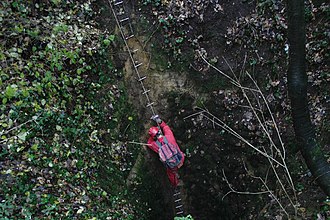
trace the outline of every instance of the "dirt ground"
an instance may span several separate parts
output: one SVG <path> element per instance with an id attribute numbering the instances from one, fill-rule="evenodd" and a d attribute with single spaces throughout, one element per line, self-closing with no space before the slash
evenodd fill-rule
<path id="1" fill-rule="evenodd" d="M 186 214 L 191 214 L 196 219 L 286 219 L 285 215 L 276 202 L 269 194 L 253 194 L 248 192 L 256 192 L 264 189 L 246 168 L 253 169 L 256 174 L 267 175 L 267 162 L 264 157 L 254 152 L 240 141 L 220 128 L 215 128 L 211 122 L 201 117 L 189 117 L 197 112 L 196 106 L 202 107 L 226 122 L 238 131 L 244 137 L 253 143 L 266 146 L 267 142 L 262 141 L 255 130 L 255 121 L 246 122 L 249 115 L 242 106 L 247 103 L 241 102 L 242 94 L 237 88 L 232 87 L 224 77 L 196 57 L 197 52 L 206 53 L 208 58 L 214 61 L 217 68 L 226 73 L 232 70 L 236 73 L 240 73 L 245 63 L 245 70 L 250 72 L 262 87 L 270 82 L 277 86 L 263 90 L 275 115 L 279 117 L 278 122 L 289 155 L 287 160 L 297 192 L 298 208 L 297 219 L 314 219 L 319 213 L 320 219 L 327 214 L 324 210 L 326 197 L 318 187 L 305 166 L 302 157 L 294 146 L 294 137 L 292 125 L 289 119 L 288 100 L 285 86 L 286 62 L 285 54 L 275 60 L 270 42 L 264 41 L 254 50 L 243 44 L 228 42 L 228 31 L 237 27 L 237 20 L 252 17 L 259 1 L 236 1 L 195 1 L 196 7 L 190 7 L 183 22 L 178 27 L 169 23 L 167 28 L 159 25 L 159 18 L 168 18 L 168 14 L 180 12 L 180 5 L 169 4 L 167 11 L 155 5 L 131 1 L 128 5 L 138 37 L 128 42 L 131 47 L 140 50 L 137 59 L 144 63 L 141 73 L 147 76 L 146 87 L 151 90 L 150 98 L 156 102 L 155 110 L 172 128 L 179 143 L 186 154 L 186 162 L 180 173 L 183 184 Z M 152 113 L 145 107 L 146 103 L 129 60 L 124 56 L 118 63 L 124 67 L 128 92 L 131 96 L 131 101 L 136 108 L 147 131 Z M 156 203 L 149 200 L 152 207 L 151 219 L 169 219 L 173 216 L 169 214 L 158 215 L 171 206 L 170 201 L 171 195 L 167 180 L 157 160 L 152 157 L 156 168 L 148 171 L 150 176 L 156 176 L 160 179 L 159 186 L 163 191 Z M 274 186 L 276 195 L 292 214 L 292 208 L 274 180 L 270 178 L 269 185 Z M 252 65 L 253 60 L 274 60 L 278 65 L 277 74 L 273 73 L 268 65 Z M 177 45 L 173 42 L 164 47 L 164 33 L 180 41 L 181 37 L 180 28 L 184 29 L 184 43 Z M 182 61 L 178 62 L 163 51 L 179 52 Z M 229 193 L 231 187 L 246 194 Z M 271 94 L 277 88 L 280 98 Z M 156 210 L 158 205 L 164 205 L 167 207 Z M 245 81 L 246 75 L 238 74 Z M 329 142 L 323 138 L 326 147 Z M 278 46 L 284 46 L 285 42 L 281 42 Z M 246 55 L 250 58 L 246 62 Z"/>

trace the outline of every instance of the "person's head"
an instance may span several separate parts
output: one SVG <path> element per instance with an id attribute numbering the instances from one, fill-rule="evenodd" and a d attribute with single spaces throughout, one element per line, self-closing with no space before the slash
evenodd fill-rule
<path id="1" fill-rule="evenodd" d="M 159 127 L 152 127 L 148 130 L 150 131 L 148 132 L 151 137 L 155 139 L 161 135 L 161 131 L 160 131 Z"/>

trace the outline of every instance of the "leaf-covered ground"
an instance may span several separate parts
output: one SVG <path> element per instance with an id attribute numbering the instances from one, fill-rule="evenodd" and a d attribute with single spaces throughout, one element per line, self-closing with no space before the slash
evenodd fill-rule
<path id="1" fill-rule="evenodd" d="M 96 1 L 64 1 L 60 0 L 42 1 L 4 0 L 0 4 L 0 103 L 0 213 L 1 219 L 131 219 L 138 211 L 126 198 L 123 187 L 124 179 L 130 166 L 132 155 L 127 146 L 117 140 L 121 128 L 117 121 L 121 119 L 121 126 L 125 126 L 128 133 L 136 133 L 134 126 L 135 120 L 127 105 L 125 92 L 119 80 L 121 75 L 112 65 L 109 54 L 115 38 L 94 21 L 101 8 Z"/>
<path id="2" fill-rule="evenodd" d="M 118 52 L 119 39 L 114 34 L 114 24 L 107 24 L 111 15 L 104 1 L 66 1 L 62 0 L 40 1 L 6 0 L 0 3 L 0 127 L 0 216 L 4 219 L 138 219 L 163 218 L 165 210 L 161 186 L 154 177 L 163 171 L 161 165 L 153 173 L 150 164 L 144 163 L 132 191 L 127 191 L 125 180 L 139 148 L 128 146 L 119 140 L 135 140 L 140 132 L 133 109 L 127 103 L 126 89 L 122 83 L 122 62 Z M 222 199 L 230 189 L 224 180 L 223 169 L 227 172 L 228 179 L 234 188 L 244 191 L 263 189 L 244 171 L 243 161 L 258 172 L 265 171 L 264 160 L 238 141 L 202 118 L 184 118 L 195 112 L 193 106 L 206 107 L 240 132 L 253 143 L 266 144 L 264 136 L 259 132 L 260 128 L 252 114 L 241 106 L 246 106 L 240 91 L 229 86 L 224 79 L 200 58 L 200 54 L 204 55 L 211 64 L 224 71 L 231 71 L 221 57 L 226 58 L 235 73 L 241 73 L 243 69 L 252 74 L 260 85 L 275 115 L 289 154 L 289 165 L 293 173 L 299 201 L 298 217 L 323 219 L 329 216 L 329 205 L 311 177 L 295 147 L 291 125 L 290 108 L 287 98 L 286 79 L 287 51 L 285 5 L 280 1 L 179 1 L 141 0 L 136 3 L 136 14 L 152 22 L 144 26 L 143 34 L 147 35 L 145 45 L 151 42 L 153 57 L 163 56 L 161 50 L 167 53 L 161 65 L 152 63 L 161 75 L 167 69 L 183 74 L 189 72 L 188 76 L 195 81 L 194 92 L 188 92 L 191 88 L 166 94 L 168 106 L 167 112 L 162 112 L 175 132 L 176 136 L 186 153 L 186 162 L 181 174 L 188 195 L 186 199 L 187 211 L 197 219 L 212 219 L 220 216 L 224 219 L 273 218 L 281 219 L 284 215 L 272 197 L 229 195 Z M 329 4 L 314 5 L 306 1 L 308 75 L 312 117 L 319 139 L 325 150 L 329 149 L 329 113 Z M 287 205 L 283 192 L 275 187 L 276 195 Z M 111 61 L 112 57 L 120 61 L 115 68 Z M 246 83 L 247 75 L 240 74 L 242 81 Z"/>
<path id="3" fill-rule="evenodd" d="M 288 165 L 293 177 L 298 200 L 296 216 L 305 219 L 325 219 L 329 217 L 329 206 L 327 198 L 318 188 L 305 165 L 294 140 L 290 104 L 287 94 L 287 80 L 286 76 L 288 59 L 287 24 L 285 1 L 280 1 L 156 1 L 141 1 L 141 7 L 146 9 L 141 13 L 152 25 L 149 29 L 156 32 L 153 43 L 157 49 L 163 49 L 169 55 L 166 60 L 167 68 L 176 69 L 178 73 L 188 73 L 189 77 L 195 81 L 194 93 L 177 91 L 168 95 L 169 109 L 162 112 L 173 127 L 177 138 L 187 153 L 186 163 L 182 170 L 182 178 L 186 185 L 188 212 L 198 219 L 215 219 L 220 216 L 224 219 L 281 219 L 285 216 L 272 196 L 230 194 L 223 197 L 230 190 L 229 185 L 224 179 L 222 169 L 226 172 L 231 187 L 243 192 L 254 192 L 264 190 L 255 177 L 246 171 L 246 166 L 259 174 L 268 169 L 266 161 L 233 136 L 228 135 L 221 129 L 215 129 L 215 125 L 202 117 L 185 118 L 196 112 L 193 107 L 197 106 L 208 110 L 224 121 L 252 143 L 260 148 L 269 144 L 260 126 L 244 98 L 240 89 L 231 86 L 228 80 L 213 69 L 201 58 L 201 54 L 214 66 L 232 76 L 231 70 L 244 86 L 252 86 L 247 73 L 251 74 L 260 87 L 272 111 L 284 142 Z M 308 86 L 312 122 L 315 126 L 319 142 L 322 146 L 327 157 L 329 158 L 329 90 L 329 3 L 306 1 L 305 7 L 307 42 L 306 42 Z M 282 191 L 274 184 L 274 191 L 291 215 L 295 215 Z M 265 119 L 268 131 L 275 135 L 275 127 L 268 114 Z M 263 174 L 276 183 L 270 173 Z M 196 91 L 201 95 L 196 97 Z M 253 100 L 259 100 L 257 95 Z M 260 103 L 253 104 L 260 107 Z"/>

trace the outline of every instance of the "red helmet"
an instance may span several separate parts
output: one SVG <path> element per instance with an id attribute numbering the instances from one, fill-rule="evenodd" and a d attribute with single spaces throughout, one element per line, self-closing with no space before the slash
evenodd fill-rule
<path id="1" fill-rule="evenodd" d="M 160 130 L 158 127 L 152 127 L 148 130 L 150 131 L 148 132 L 151 137 L 155 137 Z"/>

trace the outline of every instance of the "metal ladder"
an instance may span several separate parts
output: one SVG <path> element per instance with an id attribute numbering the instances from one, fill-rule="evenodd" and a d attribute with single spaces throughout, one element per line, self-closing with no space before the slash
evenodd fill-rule
<path id="1" fill-rule="evenodd" d="M 118 0 L 108 0 L 109 5 L 111 9 L 115 19 L 121 35 L 126 47 L 135 72 L 137 76 L 137 80 L 140 84 L 142 88 L 142 94 L 145 95 L 147 102 L 146 107 L 151 109 L 152 115 L 156 115 L 153 105 L 155 104 L 152 102 L 148 94 L 150 90 L 146 88 L 143 82 L 146 78 L 146 76 L 141 76 L 139 69 L 144 63 L 139 62 L 135 55 L 138 49 L 130 48 L 127 41 L 130 39 L 135 37 L 133 29 L 130 20 L 130 18 L 124 7 L 124 1 Z M 183 206 L 181 198 L 181 193 L 179 189 L 175 188 L 173 196 L 176 216 L 183 216 L 184 212 Z"/>
<path id="2" fill-rule="evenodd" d="M 175 209 L 176 216 L 183 216 L 184 214 L 184 208 L 182 202 L 181 196 L 181 192 L 180 192 L 179 188 L 175 188 L 173 196 Z"/>
<path id="3" fill-rule="evenodd" d="M 152 115 L 156 115 L 153 105 L 156 103 L 152 102 L 148 94 L 150 90 L 146 88 L 143 82 L 146 78 L 146 76 L 141 76 L 139 69 L 143 64 L 143 63 L 138 61 L 137 57 L 135 57 L 136 53 L 139 49 L 130 48 L 127 41 L 130 39 L 135 37 L 133 29 L 130 20 L 129 14 L 125 11 L 124 1 L 118 0 L 108 0 L 109 5 L 111 9 L 115 19 L 121 35 L 124 42 L 135 72 L 137 76 L 137 80 L 140 84 L 142 88 L 142 94 L 146 96 L 145 97 L 147 101 L 146 106 L 146 108 L 150 108 Z"/>

